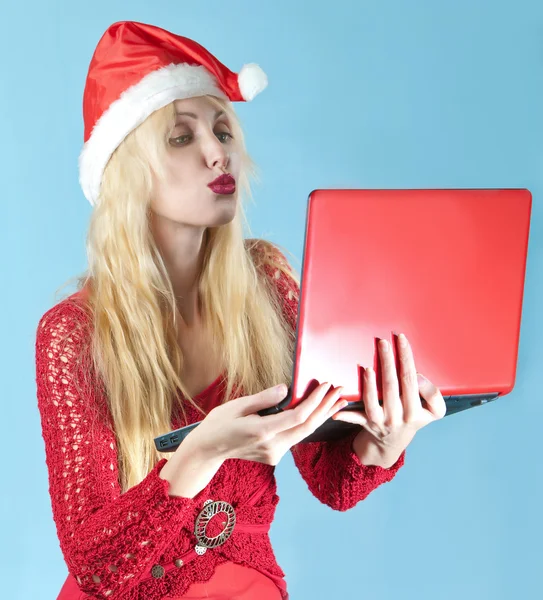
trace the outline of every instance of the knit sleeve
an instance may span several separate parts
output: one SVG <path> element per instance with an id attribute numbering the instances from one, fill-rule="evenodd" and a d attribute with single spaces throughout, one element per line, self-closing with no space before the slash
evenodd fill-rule
<path id="1" fill-rule="evenodd" d="M 120 493 L 115 436 L 103 410 L 98 410 L 100 395 L 95 380 L 90 377 L 90 362 L 80 359 L 80 350 L 89 333 L 83 324 L 86 318 L 82 309 L 65 300 L 46 312 L 39 322 L 36 338 L 36 375 L 38 407 L 40 414 L 53 515 L 62 552 L 69 571 L 76 579 L 82 591 L 94 598 L 114 600 L 128 597 L 127 593 L 152 567 L 174 537 L 189 534 L 193 519 L 193 509 L 205 490 L 194 499 L 169 496 L 169 482 L 158 477 L 167 459 L 161 459 L 142 481 L 124 493 Z"/>
<path id="2" fill-rule="evenodd" d="M 320 501 L 335 510 L 344 511 L 353 507 L 367 496 L 380 485 L 393 479 L 397 471 L 404 464 L 405 450 L 393 466 L 387 468 L 363 465 L 353 449 L 352 444 L 357 430 L 340 439 L 331 441 L 302 443 L 294 445 L 291 450 L 295 464 L 312 494 Z M 291 275 L 292 270 L 284 254 L 276 248 L 270 253 L 269 248 L 272 244 L 266 243 L 268 260 L 263 263 L 263 269 L 275 284 L 285 318 L 295 332 L 298 311 L 299 285 Z"/>
<path id="3" fill-rule="evenodd" d="M 292 447 L 291 451 L 296 465 L 312 494 L 321 502 L 338 511 L 344 511 L 348 510 L 364 499 L 374 490 L 382 484 L 393 479 L 397 471 L 404 463 L 405 449 L 393 466 L 385 468 L 376 465 L 368 466 L 362 464 L 352 448 L 352 442 L 357 433 L 356 431 L 337 441 L 299 443 Z"/>

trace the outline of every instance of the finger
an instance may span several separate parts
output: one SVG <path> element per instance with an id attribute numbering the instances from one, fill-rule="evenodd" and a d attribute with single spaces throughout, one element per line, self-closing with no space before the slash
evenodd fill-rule
<path id="1" fill-rule="evenodd" d="M 384 413 L 383 409 L 379 403 L 375 371 L 370 367 L 365 369 L 364 375 L 363 398 L 364 412 L 368 421 L 380 424 L 384 422 Z"/>
<path id="2" fill-rule="evenodd" d="M 263 409 L 273 407 L 286 397 L 288 390 L 287 386 L 284 384 L 279 384 L 281 385 L 269 388 L 255 394 L 232 401 L 236 405 L 239 412 L 239 416 L 245 416 L 254 414 Z"/>
<path id="3" fill-rule="evenodd" d="M 427 378 L 420 374 L 417 374 L 420 395 L 426 403 L 428 409 L 423 408 L 424 413 L 429 413 L 431 420 L 440 419 L 445 416 L 447 408 L 443 397 L 439 389 L 430 382 Z"/>
<path id="4" fill-rule="evenodd" d="M 290 447 L 303 439 L 312 433 L 329 418 L 349 402 L 339 399 L 343 391 L 343 387 L 339 387 L 331 390 L 323 399 L 319 406 L 302 422 L 295 425 L 288 430 L 283 432 L 278 435 L 279 440 L 285 442 Z"/>
<path id="5" fill-rule="evenodd" d="M 396 423 L 401 420 L 403 409 L 399 395 L 399 386 L 393 353 L 389 342 L 385 339 L 381 339 L 378 344 L 383 376 L 383 403 L 384 421 L 388 423 Z"/>
<path id="6" fill-rule="evenodd" d="M 368 421 L 367 417 L 363 411 L 354 411 L 345 411 L 339 412 L 332 416 L 331 418 L 336 421 L 341 421 L 349 423 L 354 424 L 360 425 L 364 427 L 367 425 Z"/>
<path id="7" fill-rule="evenodd" d="M 344 407 L 348 405 L 348 401 L 341 398 L 344 389 L 343 385 L 339 387 L 331 389 L 327 394 L 321 403 L 309 418 L 320 424 L 326 421 Z"/>
<path id="8" fill-rule="evenodd" d="M 403 405 L 404 419 L 407 422 L 415 418 L 420 412 L 421 408 L 415 363 L 411 346 L 408 340 L 404 334 L 400 334 L 398 337 L 400 370 L 401 400 Z"/>
<path id="9" fill-rule="evenodd" d="M 316 422 L 320 423 L 325 421 L 332 414 L 337 410 L 336 406 L 340 398 L 344 388 L 340 387 L 335 388 L 330 386 L 325 389 L 325 395 L 317 405 L 311 410 L 307 410 L 304 415 L 301 416 L 299 421 L 295 423 L 293 428 L 306 425 L 310 428 L 312 423 Z"/>
<path id="10" fill-rule="evenodd" d="M 269 435 L 277 434 L 287 430 L 306 421 L 310 414 L 316 409 L 326 396 L 326 392 L 330 387 L 330 383 L 323 382 L 302 402 L 294 408 L 285 410 L 280 413 L 263 417 L 259 417 L 261 420 L 258 425 L 260 427 L 264 426 Z"/>

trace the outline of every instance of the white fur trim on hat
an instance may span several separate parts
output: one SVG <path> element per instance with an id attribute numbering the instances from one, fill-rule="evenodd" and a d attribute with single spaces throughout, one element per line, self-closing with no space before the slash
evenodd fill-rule
<path id="1" fill-rule="evenodd" d="M 84 146 L 79 157 L 79 180 L 84 193 L 91 204 L 95 205 L 98 200 L 103 172 L 112 154 L 126 136 L 144 121 L 152 113 L 177 99 L 200 96 L 208 94 L 228 99 L 213 77 L 205 67 L 199 65 L 171 64 L 148 74 L 136 84 L 125 90 L 117 100 L 112 103 L 99 119 L 91 132 L 91 136 Z"/>
<path id="2" fill-rule="evenodd" d="M 250 101 L 267 87 L 268 83 L 267 76 L 260 66 L 254 63 L 251 63 L 243 66 L 238 75 L 238 83 L 242 96 L 246 101 Z"/>

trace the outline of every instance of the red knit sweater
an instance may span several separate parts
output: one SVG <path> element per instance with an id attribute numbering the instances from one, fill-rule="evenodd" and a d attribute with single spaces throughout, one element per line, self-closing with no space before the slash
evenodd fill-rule
<path id="1" fill-rule="evenodd" d="M 134 600 L 158 600 L 165 597 L 182 596 L 193 582 L 208 581 L 219 564 L 230 561 L 256 569 L 275 581 L 285 599 L 284 573 L 277 563 L 267 534 L 278 502 L 274 467 L 256 462 L 233 459 L 225 461 L 210 483 L 193 499 L 169 496 L 169 483 L 158 476 L 167 459 L 161 459 L 141 482 L 124 493 L 120 492 L 116 441 L 103 390 L 90 378 L 88 357 L 78 362 L 78 349 L 89 334 L 89 319 L 81 304 L 81 293 L 76 293 L 47 311 L 38 324 L 36 344 L 36 373 L 38 406 L 40 411 L 53 515 L 62 551 L 68 568 L 87 598 Z M 338 441 L 300 444 L 291 448 L 295 464 L 314 497 L 336 510 L 347 511 L 383 483 L 391 480 L 404 462 L 405 452 L 390 469 L 362 465 L 351 446 L 355 433 Z M 195 554 L 194 522 L 206 499 L 227 501 L 235 508 L 237 521 L 232 536 L 222 545 L 200 556 Z M 273 282 L 282 303 L 284 318 L 295 328 L 299 290 L 291 279 L 273 266 L 265 266 L 259 271 Z M 189 423 L 202 419 L 199 413 L 188 404 L 186 408 Z M 288 267 L 287 259 L 277 249 L 273 260 Z M 172 421 L 172 430 L 185 423 Z"/>

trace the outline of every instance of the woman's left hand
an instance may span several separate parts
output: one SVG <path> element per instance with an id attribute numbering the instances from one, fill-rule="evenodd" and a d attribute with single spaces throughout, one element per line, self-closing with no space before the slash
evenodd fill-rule
<path id="1" fill-rule="evenodd" d="M 436 420 L 443 418 L 446 412 L 446 405 L 440 390 L 428 380 L 416 372 L 414 359 L 411 347 L 406 337 L 401 333 L 398 338 L 399 344 L 400 373 L 398 378 L 394 357 L 390 343 L 382 339 L 378 344 L 382 371 L 383 401 L 381 406 L 378 400 L 375 372 L 370 368 L 365 368 L 363 391 L 364 411 L 342 411 L 335 414 L 333 419 L 361 425 L 363 428 L 353 443 L 353 447 L 373 444 L 381 454 L 398 455 L 406 448 L 418 430 Z"/>

